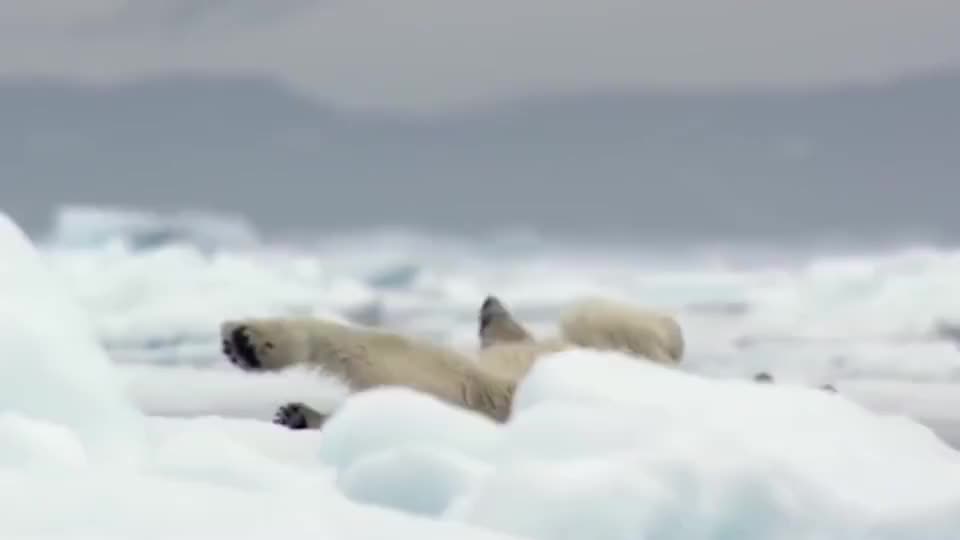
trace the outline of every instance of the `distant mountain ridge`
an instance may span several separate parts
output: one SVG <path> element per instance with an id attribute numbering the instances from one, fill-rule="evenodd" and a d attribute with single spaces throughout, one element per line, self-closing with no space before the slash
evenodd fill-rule
<path id="1" fill-rule="evenodd" d="M 322 106 L 271 81 L 252 78 L 171 77 L 96 89 L 54 81 L 0 80 L 0 195 L 3 208 L 33 228 L 47 222 L 52 205 L 71 202 L 131 205 L 158 208 L 190 207 L 242 212 L 267 228 L 345 228 L 394 224 L 479 232 L 491 226 L 528 225 L 559 234 L 615 234 L 631 238 L 802 238 L 836 232 L 877 240 L 912 229 L 951 239 L 960 237 L 960 83 L 960 71 L 882 85 L 802 92 L 771 91 L 696 93 L 617 92 L 525 98 L 469 110 L 428 116 L 343 111 Z"/>

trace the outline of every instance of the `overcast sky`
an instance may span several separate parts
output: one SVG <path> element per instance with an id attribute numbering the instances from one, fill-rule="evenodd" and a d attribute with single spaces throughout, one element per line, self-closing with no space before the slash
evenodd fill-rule
<path id="1" fill-rule="evenodd" d="M 522 94 L 644 85 L 688 85 L 751 83 L 803 85 L 884 78 L 907 72 L 960 65 L 960 0 L 359 0 L 0 0 L 0 75 L 56 75 L 91 81 L 107 81 L 184 69 L 226 73 L 248 72 L 278 76 L 315 96 L 348 106 L 437 108 Z"/>

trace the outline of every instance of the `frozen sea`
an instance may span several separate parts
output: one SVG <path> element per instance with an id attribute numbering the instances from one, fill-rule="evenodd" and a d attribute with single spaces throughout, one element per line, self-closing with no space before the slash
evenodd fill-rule
<path id="1" fill-rule="evenodd" d="M 245 221 L 200 214 L 165 215 L 75 207 L 62 210 L 48 233 L 30 239 L 4 215 L 0 221 L 0 480 L 0 538 L 283 538 L 287 539 L 504 538 L 563 540 L 944 539 L 960 537 L 960 354 L 951 331 L 960 327 L 960 252 L 919 245 L 873 252 L 806 252 L 722 246 L 677 251 L 633 245 L 560 243 L 518 233 L 466 239 L 392 230 L 317 234 L 294 239 L 266 239 Z M 226 317 L 296 313 L 326 316 L 414 333 L 464 349 L 476 348 L 476 309 L 489 293 L 497 294 L 536 333 L 550 333 L 559 310 L 581 296 L 600 295 L 672 311 L 684 327 L 688 347 L 682 370 L 671 370 L 609 354 L 576 351 L 555 355 L 539 364 L 520 389 L 516 416 L 503 427 L 404 389 L 384 389 L 348 398 L 336 383 L 300 372 L 246 375 L 220 357 L 217 327 Z M 322 432 L 292 432 L 268 422 L 277 405 L 300 400 L 322 409 L 343 407 Z M 760 370 L 774 375 L 777 385 L 757 385 L 749 379 Z M 826 382 L 838 388 L 837 395 L 816 389 Z"/>

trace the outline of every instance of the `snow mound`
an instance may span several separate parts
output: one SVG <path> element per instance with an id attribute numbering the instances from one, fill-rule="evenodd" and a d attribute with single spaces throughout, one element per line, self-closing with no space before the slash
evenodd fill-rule
<path id="1" fill-rule="evenodd" d="M 507 536 L 354 504 L 338 492 L 332 478 L 333 470 L 317 459 L 321 432 L 300 434 L 263 421 L 209 417 L 186 419 L 150 418 L 137 411 L 125 394 L 120 376 L 98 344 L 83 312 L 73 305 L 37 258 L 32 245 L 14 223 L 0 213 L 0 349 L 0 378 L 4 385 L 0 395 L 0 538 L 97 539 L 267 538 L 353 540 L 402 537 L 423 539 L 508 540 Z M 255 402 L 267 396 L 256 391 Z"/>
<path id="2" fill-rule="evenodd" d="M 42 264 L 30 242 L 12 222 L 0 214 L 0 381 L 0 538 L 97 539 L 250 538 L 361 540 L 394 538 L 484 540 L 519 538 L 542 540 L 809 540 L 901 540 L 954 538 L 960 527 L 960 456 L 925 427 L 904 417 L 876 414 L 841 395 L 792 384 L 759 385 L 748 381 L 713 379 L 609 353 L 570 350 L 542 359 L 519 388 L 511 421 L 503 425 L 411 390 L 386 388 L 359 393 L 338 404 L 338 386 L 291 372 L 263 377 L 186 369 L 164 372 L 136 365 L 116 370 L 94 336 L 93 326 Z M 313 405 L 338 408 L 323 430 L 292 431 L 258 419 L 224 418 L 224 413 L 265 417 L 277 402 L 310 398 Z M 132 400 L 155 412 L 177 415 L 203 410 L 201 418 L 157 418 L 142 414 Z"/>
<path id="3" fill-rule="evenodd" d="M 32 433 L 30 439 L 43 446 L 51 438 L 77 438 L 67 444 L 86 449 L 92 458 L 99 457 L 113 461 L 133 456 L 140 426 L 140 415 L 126 397 L 123 387 L 107 356 L 95 338 L 86 314 L 68 299 L 64 289 L 42 262 L 34 247 L 17 225 L 4 215 L 0 214 L 0 338 L 0 380 L 4 381 L 0 395 L 0 410 L 5 414 L 0 436 L 3 446 L 14 447 L 25 431 Z M 26 428 L 24 418 L 65 426 L 70 431 L 55 435 L 56 430 Z M 59 453 L 50 448 L 35 448 L 38 454 Z"/>
<path id="4" fill-rule="evenodd" d="M 554 354 L 537 364 L 518 391 L 513 419 L 498 429 L 470 413 L 410 392 L 384 389 L 354 395 L 332 420 L 318 447 L 321 457 L 336 468 L 339 489 L 352 499 L 538 539 L 626 540 L 631 539 L 896 538 L 947 537 L 960 528 L 960 457 L 925 427 L 903 417 L 878 415 L 842 396 L 799 385 L 758 385 L 748 381 L 716 380 L 634 360 L 615 353 L 572 351 Z"/>

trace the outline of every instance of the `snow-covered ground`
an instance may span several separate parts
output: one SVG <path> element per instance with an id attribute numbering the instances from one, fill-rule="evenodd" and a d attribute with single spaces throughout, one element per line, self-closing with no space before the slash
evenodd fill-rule
<path id="1" fill-rule="evenodd" d="M 933 331 L 939 321 L 960 320 L 960 296 L 952 295 L 960 254 L 920 248 L 872 255 L 769 256 L 701 252 L 667 256 L 624 246 L 580 247 L 547 245 L 534 239 L 479 242 L 391 233 L 316 238 L 311 244 L 268 245 L 244 225 L 212 226 L 206 220 L 74 211 L 48 236 L 33 244 L 4 216 L 0 226 L 0 462 L 0 538 L 391 538 L 669 539 L 946 539 L 960 535 L 960 455 L 917 419 L 960 442 L 957 385 L 960 351 Z M 216 333 L 220 318 L 251 314 L 310 313 L 377 323 L 465 347 L 475 347 L 475 309 L 489 292 L 497 293 L 534 330 L 547 332 L 558 309 L 581 294 L 602 294 L 675 311 L 687 332 L 688 354 L 683 370 L 671 370 L 610 354 L 579 351 L 558 354 L 538 365 L 520 388 L 516 417 L 502 426 L 404 389 L 385 389 L 347 398 L 338 384 L 302 373 L 244 374 L 220 359 Z M 268 421 L 277 405 L 294 400 L 340 410 L 321 432 L 288 431 Z M 748 379 L 759 369 L 774 374 L 778 385 L 756 385 Z M 839 395 L 814 388 L 825 381 L 838 387 Z"/>

